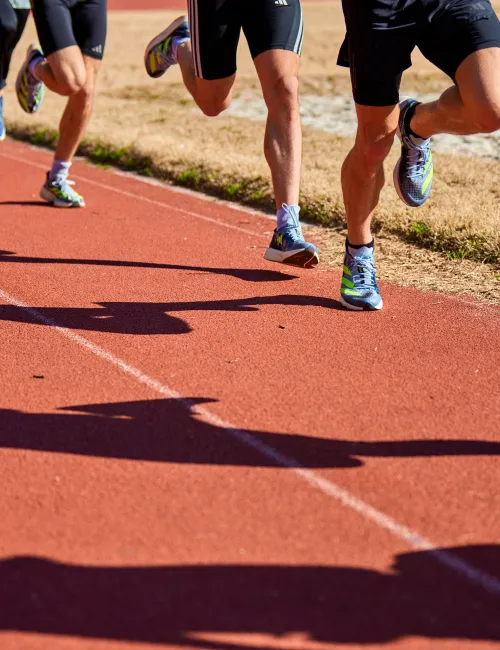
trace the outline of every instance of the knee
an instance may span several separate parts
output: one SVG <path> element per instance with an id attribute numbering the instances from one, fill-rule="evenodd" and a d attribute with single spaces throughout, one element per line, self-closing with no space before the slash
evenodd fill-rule
<path id="1" fill-rule="evenodd" d="M 61 95 L 68 96 L 74 95 L 84 90 L 87 85 L 87 76 L 84 69 L 82 70 L 72 70 L 66 73 L 63 78 L 59 80 L 59 90 Z"/>
<path id="2" fill-rule="evenodd" d="M 294 75 L 278 77 L 272 85 L 264 90 L 266 102 L 269 113 L 278 113 L 283 116 L 289 116 L 299 112 L 299 85 L 298 78 Z"/>
<path id="3" fill-rule="evenodd" d="M 484 107 L 479 114 L 475 116 L 474 121 L 478 133 L 492 133 L 500 129 L 500 102 L 499 104 Z"/>
<path id="4" fill-rule="evenodd" d="M 394 141 L 395 131 L 384 130 L 364 132 L 358 130 L 358 133 L 354 149 L 357 155 L 362 161 L 365 167 L 378 167 L 383 164 L 391 149 Z"/>
<path id="5" fill-rule="evenodd" d="M 222 113 L 223 111 L 227 109 L 230 103 L 229 101 L 225 101 L 221 102 L 216 100 L 211 100 L 209 101 L 205 101 L 199 104 L 199 106 L 204 115 L 208 117 L 215 117 Z"/>

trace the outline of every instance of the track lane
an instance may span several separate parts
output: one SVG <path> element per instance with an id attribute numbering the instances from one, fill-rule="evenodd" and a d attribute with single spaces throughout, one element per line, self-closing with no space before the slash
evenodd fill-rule
<path id="1" fill-rule="evenodd" d="M 369 342 L 356 352 L 342 344 L 346 325 L 361 333 L 354 316 L 337 310 L 329 297 L 338 282 L 338 274 L 298 272 L 299 280 L 271 269 L 259 277 L 259 269 L 269 269 L 255 247 L 265 240 L 149 203 L 81 183 L 81 188 L 96 201 L 87 211 L 78 214 L 32 206 L 9 206 L 9 220 L 2 219 L 2 247 L 16 255 L 3 255 L 2 272 L 3 286 L 52 317 L 179 389 L 182 394 L 220 400 L 207 407 L 241 427 L 263 432 L 263 440 L 280 444 L 327 477 L 340 479 L 357 494 L 369 495 L 376 503 L 433 533 L 441 544 L 485 542 L 498 538 L 485 482 L 486 473 L 494 477 L 494 460 L 468 453 L 453 458 L 418 455 L 378 457 L 377 448 L 369 450 L 374 435 L 392 445 L 396 422 L 410 437 L 432 438 L 435 431 L 434 413 L 444 412 L 452 421 L 443 423 L 445 441 L 463 423 L 463 438 L 494 441 L 495 410 L 484 413 L 486 402 L 479 393 L 470 395 L 460 419 L 453 416 L 454 400 L 467 397 L 464 389 L 448 394 L 453 383 L 467 382 L 473 362 L 481 361 L 484 378 L 476 378 L 482 390 L 494 376 L 494 364 L 476 353 L 492 336 L 497 311 L 446 300 L 438 318 L 429 318 L 428 296 L 387 287 L 394 314 L 409 323 L 420 313 L 431 333 L 451 340 L 438 343 L 442 355 L 433 362 L 436 407 L 422 397 L 427 378 L 424 370 L 438 346 L 428 345 L 426 359 L 417 358 L 423 342 L 412 343 L 419 327 L 402 332 L 370 320 Z M 158 464 L 158 474 L 179 472 L 184 476 L 208 476 L 214 483 L 209 502 L 231 475 L 240 506 L 250 501 L 255 489 L 255 471 L 270 475 L 255 501 L 267 504 L 258 530 L 265 531 L 271 521 L 278 521 L 272 540 L 298 537 L 286 529 L 301 520 L 307 538 L 286 548 L 286 561 L 300 563 L 305 549 L 321 562 L 384 568 L 390 565 L 391 556 L 405 550 L 368 526 L 365 534 L 371 548 L 360 545 L 357 518 L 306 492 L 280 470 L 262 468 L 262 459 L 244 458 L 230 446 L 224 452 L 216 445 L 212 462 L 218 474 L 183 449 L 184 461 L 168 457 Z M 75 463 L 73 475 L 110 464 L 109 458 L 121 458 L 116 428 L 106 420 L 132 416 L 137 429 L 149 432 L 142 448 L 128 438 L 124 451 L 149 467 L 155 425 L 168 421 L 172 411 L 134 405 L 89 383 L 86 399 L 54 402 L 54 407 L 88 405 L 96 392 L 102 406 L 89 412 L 107 423 L 101 431 L 109 454 L 77 426 L 76 448 L 88 443 L 88 458 L 74 457 L 75 447 L 48 446 L 52 463 Z M 269 221 L 227 208 L 82 166 L 74 173 L 162 203 L 167 202 L 263 234 L 269 227 Z M 359 408 L 363 401 L 375 409 L 376 419 L 353 426 L 344 403 L 347 394 Z M 19 321 L 19 315 L 3 312 L 5 324 L 36 337 L 53 336 L 49 328 Z M 465 347 L 464 322 L 470 327 L 467 336 L 478 337 L 471 352 L 464 351 L 461 368 L 453 370 L 445 355 L 456 346 Z M 378 377 L 367 353 L 374 341 L 383 342 L 384 335 L 393 358 L 379 361 Z M 245 535 L 255 536 L 255 511 L 246 524 L 238 516 L 238 506 L 227 518 Z M 42 413 L 49 405 L 18 395 L 8 397 L 22 409 Z M 23 167 L 24 180 L 17 190 L 20 198 L 30 198 L 38 180 Z M 414 366 L 408 386 L 400 386 L 405 368 L 394 362 L 403 349 Z M 342 438 L 366 443 L 360 454 L 350 443 L 320 446 L 336 436 L 342 430 Z M 380 405 L 368 399 L 382 379 L 390 397 Z M 320 512 L 325 512 L 321 535 L 310 549 L 310 535 Z M 252 560 L 272 561 L 263 532 L 260 555 L 252 553 Z M 107 371 L 100 366 L 86 376 L 103 377 L 100 388 L 109 386 Z M 303 390 L 302 351 L 307 351 L 308 390 Z M 360 383 L 352 383 L 346 371 L 353 362 Z M 232 552 L 223 543 L 220 558 L 230 564 Z M 6 144 L 11 156 L 21 156 L 25 148 Z M 71 536 L 80 563 L 89 559 Z M 316 442 L 291 437 L 296 433 L 321 438 Z M 277 489 L 277 476 L 280 484 L 271 512 L 268 495 Z M 19 178 L 19 170 L 12 161 L 6 173 Z M 148 511 L 133 530 L 155 518 Z M 99 562 L 116 545 L 117 539 L 112 537 Z M 29 155 L 42 163 L 48 156 L 37 152 Z M 61 396 L 73 382 L 61 380 Z M 105 303 L 102 314 L 96 313 L 94 302 Z M 282 366 L 269 363 L 268 349 Z M 66 559 L 53 548 L 45 555 Z M 126 474 L 134 474 L 138 465 L 135 459 L 129 469 Z M 150 268 L 151 262 L 178 268 Z M 6 182 L 1 194 L 13 196 Z M 470 512 L 464 529 L 463 507 Z M 333 551 L 331 539 L 343 540 Z M 359 457 L 368 464 L 359 471 Z M 87 509 L 83 521 L 93 520 Z M 285 409 L 279 391 L 287 397 Z M 224 538 L 220 530 L 215 547 Z M 186 563 L 185 553 L 175 559 Z M 47 228 L 58 236 L 47 237 Z M 402 405 L 402 414 L 391 411 Z M 332 376 L 331 366 L 341 369 Z M 122 396 L 120 381 L 115 391 Z M 405 296 L 404 306 L 395 302 Z"/>

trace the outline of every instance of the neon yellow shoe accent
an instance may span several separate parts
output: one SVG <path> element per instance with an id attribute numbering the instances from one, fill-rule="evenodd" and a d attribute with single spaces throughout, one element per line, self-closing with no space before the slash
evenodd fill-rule
<path id="1" fill-rule="evenodd" d="M 341 288 L 341 294 L 346 295 L 348 295 L 360 297 L 362 295 L 358 291 L 342 287 Z"/>
<path id="2" fill-rule="evenodd" d="M 429 185 L 432 180 L 433 176 L 433 169 L 432 167 L 429 173 L 422 186 L 422 193 L 426 194 L 425 193 Z"/>
<path id="3" fill-rule="evenodd" d="M 348 267 L 345 264 L 343 267 L 343 272 L 348 275 L 351 276 L 352 276 L 352 274 Z"/>
<path id="4" fill-rule="evenodd" d="M 342 280 L 342 284 L 352 289 L 356 285 L 352 281 L 345 277 L 343 277 Z"/>

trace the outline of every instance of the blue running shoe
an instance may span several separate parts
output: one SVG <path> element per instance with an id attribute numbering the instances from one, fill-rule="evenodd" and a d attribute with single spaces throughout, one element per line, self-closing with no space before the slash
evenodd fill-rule
<path id="1" fill-rule="evenodd" d="M 433 164 L 429 138 L 419 144 L 415 143 L 406 131 L 405 122 L 405 116 L 408 109 L 420 103 L 413 99 L 407 99 L 400 103 L 400 115 L 398 127 L 398 136 L 401 141 L 401 155 L 394 169 L 394 184 L 399 197 L 408 205 L 412 207 L 420 207 L 428 198 L 432 187 L 433 171 Z"/>
<path id="2" fill-rule="evenodd" d="M 6 131 L 3 116 L 3 96 L 0 96 L 0 141 L 6 140 L 5 139 L 6 135 Z"/>
<path id="3" fill-rule="evenodd" d="M 85 202 L 83 197 L 71 187 L 75 183 L 65 178 L 60 178 L 50 179 L 49 173 L 47 173 L 46 180 L 40 191 L 40 197 L 54 206 L 58 208 L 80 208 L 85 207 Z"/>
<path id="4" fill-rule="evenodd" d="M 319 262 L 318 248 L 315 245 L 305 242 L 299 220 L 298 207 L 283 204 L 282 209 L 286 212 L 286 216 L 284 220 L 284 225 L 275 230 L 270 244 L 264 256 L 265 260 L 286 264 L 303 268 L 314 268 Z"/>
<path id="5" fill-rule="evenodd" d="M 44 84 L 33 77 L 29 70 L 29 66 L 32 60 L 36 58 L 44 58 L 42 53 L 35 45 L 30 45 L 28 49 L 26 58 L 18 74 L 16 82 L 16 92 L 19 103 L 22 109 L 26 112 L 30 114 L 37 112 L 41 106 L 44 96 Z"/>
<path id="6" fill-rule="evenodd" d="M 366 246 L 359 248 L 352 248 L 346 244 L 346 251 L 344 261 L 340 300 L 341 304 L 348 309 L 358 311 L 365 311 L 380 310 L 383 306 L 383 302 L 377 285 L 374 258 L 374 248 Z"/>
<path id="7" fill-rule="evenodd" d="M 172 46 L 175 42 L 179 43 L 184 42 L 190 39 L 190 34 L 187 16 L 182 16 L 177 19 L 168 27 L 151 41 L 146 48 L 144 59 L 147 74 L 151 77 L 156 78 L 161 76 L 173 65 L 177 64 L 177 59 L 174 55 L 174 50 Z"/>

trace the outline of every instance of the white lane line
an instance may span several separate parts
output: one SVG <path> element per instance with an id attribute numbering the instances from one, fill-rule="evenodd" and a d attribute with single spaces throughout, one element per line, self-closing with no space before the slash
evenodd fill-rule
<path id="1" fill-rule="evenodd" d="M 269 234 L 260 233 L 250 230 L 213 218 L 181 208 L 177 205 L 151 199 L 147 197 L 123 190 L 113 186 L 95 181 L 83 176 L 77 175 L 72 175 L 71 177 L 89 184 L 121 195 L 130 198 L 141 201 L 182 214 L 243 233 L 254 237 L 265 238 L 269 238 Z M 46 171 L 46 166 L 24 159 L 1 152 L 0 156 L 24 164 Z"/>
<path id="2" fill-rule="evenodd" d="M 315 472 L 305 468 L 295 459 L 284 455 L 269 445 L 260 440 L 247 431 L 242 431 L 205 409 L 198 406 L 192 401 L 138 369 L 128 364 L 123 360 L 78 334 L 58 324 L 9 294 L 0 289 L 0 299 L 25 311 L 34 319 L 43 324 L 50 327 L 58 333 L 98 357 L 108 362 L 136 381 L 168 399 L 177 399 L 188 411 L 194 411 L 209 424 L 222 429 L 245 445 L 252 448 L 279 465 L 292 471 L 310 485 L 359 514 L 366 520 L 374 523 L 386 530 L 416 550 L 429 552 L 440 563 L 474 584 L 478 585 L 490 593 L 500 596 L 500 580 L 470 565 L 454 554 L 438 548 L 436 544 L 408 528 L 390 516 L 370 505 L 335 483 L 324 478 Z"/>

